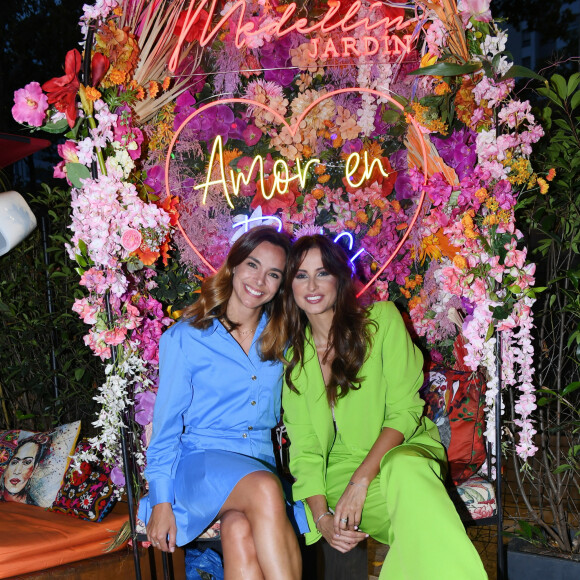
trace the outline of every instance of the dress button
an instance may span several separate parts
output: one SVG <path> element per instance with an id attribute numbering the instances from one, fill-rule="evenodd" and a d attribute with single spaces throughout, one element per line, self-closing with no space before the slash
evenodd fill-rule
<path id="1" fill-rule="evenodd" d="M 242 438 L 247 438 L 248 434 L 247 436 L 247 433 L 243 433 L 242 436 Z"/>
<path id="2" fill-rule="evenodd" d="M 251 405 L 254 406 L 256 405 L 256 401 L 251 401 Z"/>
<path id="3" fill-rule="evenodd" d="M 251 378 L 251 380 L 256 380 L 257 378 L 254 374 Z"/>
<path id="4" fill-rule="evenodd" d="M 253 428 L 254 427 L 250 426 L 248 428 L 249 431 L 253 430 Z"/>

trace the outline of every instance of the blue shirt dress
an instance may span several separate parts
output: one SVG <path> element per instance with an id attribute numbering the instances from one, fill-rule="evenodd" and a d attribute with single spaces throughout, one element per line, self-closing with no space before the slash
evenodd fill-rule
<path id="1" fill-rule="evenodd" d="M 263 315 L 258 325 L 248 356 L 217 319 L 207 330 L 195 329 L 187 320 L 178 322 L 165 332 L 160 341 L 160 382 L 154 410 L 152 439 L 148 448 L 145 475 L 149 484 L 149 495 L 140 500 L 139 517 L 147 523 L 154 505 L 165 501 L 172 504 L 177 526 L 177 546 L 187 544 L 203 532 L 216 518 L 221 507 L 237 483 L 247 474 L 260 470 L 275 471 L 271 430 L 280 422 L 282 366 L 279 362 L 262 362 L 256 345 L 267 321 Z"/>

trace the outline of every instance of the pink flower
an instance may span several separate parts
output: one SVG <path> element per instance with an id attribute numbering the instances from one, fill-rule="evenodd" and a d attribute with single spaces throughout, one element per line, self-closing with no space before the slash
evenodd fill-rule
<path id="1" fill-rule="evenodd" d="M 251 146 L 255 145 L 259 141 L 263 134 L 261 130 L 257 128 L 254 124 L 252 124 L 247 126 L 245 130 L 243 131 L 242 135 L 247 146 Z"/>
<path id="2" fill-rule="evenodd" d="M 111 345 L 116 345 L 120 344 L 124 341 L 126 337 L 127 329 L 125 328 L 116 328 L 112 330 L 106 331 L 101 335 L 105 343 Z"/>
<path id="3" fill-rule="evenodd" d="M 20 123 L 26 123 L 32 126 L 39 127 L 44 123 L 48 106 L 48 98 L 42 91 L 40 84 L 36 82 L 31 82 L 21 89 L 14 92 L 14 100 L 15 104 L 12 109 L 13 118 Z"/>
<path id="4" fill-rule="evenodd" d="M 135 251 L 140 246 L 142 241 L 142 237 L 141 233 L 137 230 L 133 228 L 127 228 L 123 233 L 121 237 L 121 244 L 129 253 Z"/>
<path id="5" fill-rule="evenodd" d="M 56 178 L 67 178 L 69 185 L 72 184 L 68 180 L 66 166 L 67 163 L 79 163 L 78 149 L 75 141 L 67 140 L 65 143 L 57 146 L 58 153 L 64 159 L 55 166 L 53 176 Z"/>

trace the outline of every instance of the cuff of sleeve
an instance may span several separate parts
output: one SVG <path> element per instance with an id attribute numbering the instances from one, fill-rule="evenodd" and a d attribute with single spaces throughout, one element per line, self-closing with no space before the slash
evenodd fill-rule
<path id="1" fill-rule="evenodd" d="M 151 506 L 166 502 L 172 504 L 174 503 L 174 483 L 172 479 L 165 480 L 158 480 L 149 482 L 149 499 Z"/>
<path id="2" fill-rule="evenodd" d="M 420 424 L 420 417 L 413 414 L 409 414 L 403 416 L 403 415 L 387 418 L 383 424 L 383 428 L 388 427 L 396 430 L 402 433 L 405 441 L 409 440 L 416 431 Z"/>

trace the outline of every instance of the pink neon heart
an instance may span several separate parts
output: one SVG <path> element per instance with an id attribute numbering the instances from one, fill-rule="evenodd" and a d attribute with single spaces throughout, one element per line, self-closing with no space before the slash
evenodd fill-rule
<path id="1" fill-rule="evenodd" d="M 165 165 L 165 184 L 167 195 L 170 196 L 169 177 L 169 167 L 171 160 L 171 155 L 176 142 L 181 132 L 190 121 L 204 111 L 214 106 L 229 103 L 239 103 L 261 108 L 273 114 L 288 130 L 293 137 L 301 123 L 314 107 L 322 101 L 343 93 L 360 93 L 365 92 L 386 99 L 393 105 L 404 111 L 404 107 L 400 103 L 385 93 L 371 89 L 359 87 L 335 90 L 326 94 L 312 102 L 301 114 L 291 127 L 277 111 L 259 102 L 238 98 L 231 98 L 223 99 L 206 104 L 199 108 L 186 118 L 175 133 L 169 147 Z M 425 196 L 425 191 L 423 191 L 411 222 L 391 255 L 377 271 L 373 277 L 359 293 L 359 295 L 366 291 L 376 280 L 398 253 L 408 237 L 418 218 Z M 407 119 L 413 124 L 420 139 L 423 157 L 423 169 L 425 184 L 427 180 L 427 162 L 426 145 L 419 126 L 412 116 L 407 115 Z M 192 242 L 179 221 L 177 223 L 179 229 L 189 245 L 200 259 L 214 273 L 216 269 L 211 265 Z"/>

